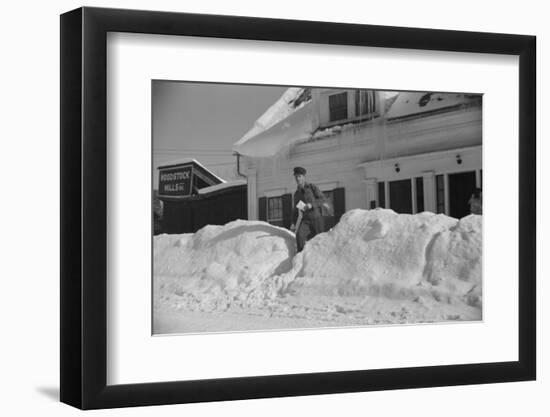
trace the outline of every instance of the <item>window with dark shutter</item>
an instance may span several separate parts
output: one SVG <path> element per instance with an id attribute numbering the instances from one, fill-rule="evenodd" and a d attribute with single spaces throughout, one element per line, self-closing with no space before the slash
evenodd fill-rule
<path id="1" fill-rule="evenodd" d="M 342 187 L 341 188 L 337 188 L 333 190 L 334 212 L 335 222 L 337 223 L 340 219 L 340 218 L 345 212 L 345 189 L 346 188 Z"/>
<path id="2" fill-rule="evenodd" d="M 269 197 L 267 200 L 267 221 L 273 225 L 282 226 L 283 224 L 283 204 L 282 197 Z"/>
<path id="3" fill-rule="evenodd" d="M 324 197 L 325 195 L 325 200 L 328 205 L 328 208 L 323 208 L 323 214 L 328 216 L 333 214 L 329 213 L 333 211 L 334 203 L 334 190 L 323 191 Z"/>
<path id="4" fill-rule="evenodd" d="M 334 94 L 329 96 L 329 104 L 330 122 L 346 119 L 348 118 L 347 93 L 343 91 L 343 93 Z"/>
<path id="5" fill-rule="evenodd" d="M 322 231 L 327 231 L 331 229 L 336 224 L 336 220 L 334 214 L 334 190 L 328 190 L 323 192 L 325 198 L 325 202 L 321 208 L 321 212 L 323 219 L 323 226 L 324 230 Z"/>
<path id="6" fill-rule="evenodd" d="M 272 198 L 268 198 L 268 215 L 267 213 L 268 220 L 282 220 L 283 216 L 282 209 L 282 197 L 270 197 Z"/>

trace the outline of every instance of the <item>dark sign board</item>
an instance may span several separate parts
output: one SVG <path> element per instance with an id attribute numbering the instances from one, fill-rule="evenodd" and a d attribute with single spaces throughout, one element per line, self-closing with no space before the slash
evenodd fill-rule
<path id="1" fill-rule="evenodd" d="M 192 173 L 193 165 L 187 165 L 172 168 L 160 169 L 159 176 L 159 195 L 164 196 L 184 197 L 191 195 Z"/>

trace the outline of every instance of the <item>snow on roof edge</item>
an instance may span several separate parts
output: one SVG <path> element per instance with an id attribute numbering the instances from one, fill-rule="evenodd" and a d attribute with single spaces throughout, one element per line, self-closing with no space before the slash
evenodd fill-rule
<path id="1" fill-rule="evenodd" d="M 179 165 L 187 163 L 195 163 L 223 183 L 226 183 L 227 181 L 217 175 L 209 169 L 205 167 L 202 163 L 193 158 L 181 158 L 179 159 L 173 160 L 166 163 L 157 167 L 157 169 L 167 168 L 168 167 L 176 165 Z"/>
<path id="2" fill-rule="evenodd" d="M 247 184 L 247 181 L 243 179 L 242 180 L 238 179 L 238 180 L 227 181 L 227 182 L 206 187 L 199 189 L 198 192 L 200 194 L 206 194 L 217 191 Z"/>
<path id="3" fill-rule="evenodd" d="M 411 91 L 403 91 L 398 94 L 387 110 L 386 115 L 387 120 L 391 120 L 399 118 L 412 117 L 431 112 L 447 109 L 451 109 L 456 106 L 472 102 L 472 97 L 469 97 L 467 93 L 451 93 L 433 92 Z"/>
<path id="4" fill-rule="evenodd" d="M 302 102 L 296 107 L 290 108 L 291 104 L 295 102 L 306 90 L 310 90 L 309 88 L 301 87 L 289 87 L 276 102 L 275 102 L 255 121 L 253 125 L 238 141 L 234 143 L 233 148 L 241 146 L 249 140 L 268 130 L 283 120 L 287 119 L 292 114 L 313 101 L 310 99 Z"/>
<path id="5" fill-rule="evenodd" d="M 256 134 L 243 143 L 233 145 L 233 150 L 238 154 L 251 157 L 273 157 L 287 148 L 301 141 L 310 137 L 313 131 L 311 114 L 310 113 L 311 107 L 308 107 L 306 102 L 306 105 L 300 105 L 286 117 L 267 129 Z"/>

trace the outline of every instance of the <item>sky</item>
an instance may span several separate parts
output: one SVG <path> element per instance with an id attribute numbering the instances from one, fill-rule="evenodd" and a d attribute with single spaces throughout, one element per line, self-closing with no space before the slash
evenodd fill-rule
<path id="1" fill-rule="evenodd" d="M 158 187 L 158 167 L 171 161 L 184 158 L 194 158 L 224 179 L 233 179 L 237 159 L 232 153 L 232 147 L 253 125 L 256 120 L 286 91 L 287 87 L 234 84 L 201 83 L 174 81 L 154 81 L 152 93 L 153 128 L 153 152 L 154 188 Z"/>

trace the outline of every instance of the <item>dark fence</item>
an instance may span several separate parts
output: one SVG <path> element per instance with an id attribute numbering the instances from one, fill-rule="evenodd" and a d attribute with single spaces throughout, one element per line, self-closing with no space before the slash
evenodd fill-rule
<path id="1" fill-rule="evenodd" d="M 162 218 L 159 223 L 158 233 L 177 234 L 195 232 L 206 225 L 222 225 L 234 220 L 241 219 L 247 219 L 247 196 L 246 185 L 234 187 L 203 195 L 197 195 L 182 200 L 162 199 L 164 205 Z"/>

